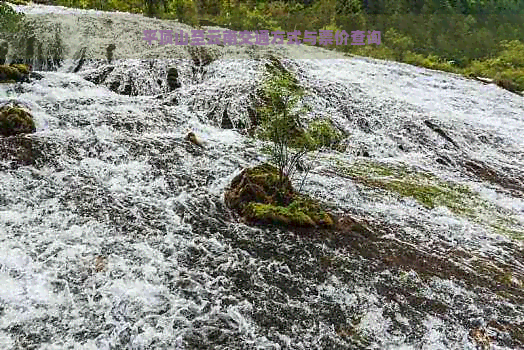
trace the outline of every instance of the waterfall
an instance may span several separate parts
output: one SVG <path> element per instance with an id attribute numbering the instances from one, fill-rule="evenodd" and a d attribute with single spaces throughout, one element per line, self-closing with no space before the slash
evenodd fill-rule
<path id="1" fill-rule="evenodd" d="M 524 347 L 524 246 L 524 107 L 521 96 L 452 74 L 361 57 L 350 57 L 315 46 L 207 46 L 148 45 L 143 30 L 191 30 L 184 24 L 123 13 L 71 9 L 33 4 L 15 7 L 27 16 L 23 29 L 10 39 L 8 60 L 29 62 L 42 78 L 15 84 L 0 84 L 0 105 L 12 100 L 28 108 L 35 119 L 36 133 L 0 139 L 0 345 L 1 349 L 174 349 L 471 349 L 486 340 L 499 350 Z M 304 191 L 359 224 L 342 233 L 313 232 L 306 235 L 283 228 L 247 226 L 224 206 L 223 192 L 241 169 L 267 161 L 262 142 L 247 135 L 254 122 L 254 97 L 269 64 L 277 58 L 307 91 L 304 101 L 312 107 L 302 122 L 328 117 L 347 136 L 345 151 L 322 151 L 312 157 L 313 167 L 303 186 Z M 184 141 L 188 128 L 205 141 L 205 148 Z"/>

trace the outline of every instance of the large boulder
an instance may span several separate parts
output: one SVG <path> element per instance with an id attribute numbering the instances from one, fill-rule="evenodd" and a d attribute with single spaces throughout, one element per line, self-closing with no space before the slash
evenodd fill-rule
<path id="1" fill-rule="evenodd" d="M 29 111 L 28 111 L 22 106 L 18 104 L 14 103 L 9 103 L 0 107 L 0 135 L 5 136 L 10 136 L 27 133 L 33 133 L 36 129 L 33 119 Z"/>
<path id="2" fill-rule="evenodd" d="M 0 170 L 9 169 L 13 169 L 19 166 L 34 164 L 33 144 L 33 140 L 23 135 L 16 135 L 18 136 L 6 137 L 0 137 Z"/>

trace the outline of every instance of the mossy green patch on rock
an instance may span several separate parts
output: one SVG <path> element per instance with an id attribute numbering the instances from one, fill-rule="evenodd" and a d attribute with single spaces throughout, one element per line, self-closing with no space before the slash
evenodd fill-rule
<path id="1" fill-rule="evenodd" d="M 427 209 L 433 209 L 437 207 L 447 207 L 453 214 L 464 217 L 472 221 L 486 226 L 498 233 L 517 239 L 522 239 L 524 235 L 523 224 L 513 217 L 514 213 L 500 207 L 480 197 L 480 195 L 464 185 L 445 181 L 430 173 L 412 170 L 403 165 L 388 165 L 369 161 L 345 164 L 339 160 L 335 160 L 337 164 L 336 174 L 349 177 L 354 181 L 367 187 L 380 189 L 396 193 L 402 197 L 409 197 L 414 199 Z"/>
<path id="2" fill-rule="evenodd" d="M 12 67 L 4 65 L 0 65 L 0 81 L 13 80 L 17 81 L 21 79 L 22 75 L 15 67 Z"/>
<path id="3" fill-rule="evenodd" d="M 342 174 L 348 175 L 355 181 L 371 187 L 380 188 L 397 193 L 403 197 L 409 197 L 413 198 L 427 208 L 432 209 L 439 206 L 446 206 L 453 212 L 457 214 L 467 214 L 472 212 L 471 208 L 471 204 L 479 204 L 482 200 L 466 186 L 445 182 L 430 174 L 412 171 L 405 167 L 401 166 L 388 166 L 370 162 L 361 162 L 345 167 L 340 167 Z"/>
<path id="4" fill-rule="evenodd" d="M 314 200 L 306 196 L 295 193 L 289 179 L 285 177 L 281 181 L 277 167 L 267 164 L 264 164 L 243 170 L 232 182 L 225 194 L 225 201 L 228 207 L 235 209 L 249 222 L 299 227 L 334 227 L 333 218 Z"/>
<path id="5" fill-rule="evenodd" d="M 0 108 L 0 135 L 6 136 L 10 136 L 25 133 L 33 133 L 36 129 L 33 119 L 30 113 L 22 107 L 15 104 L 6 104 Z"/>
<path id="6" fill-rule="evenodd" d="M 264 223 L 288 225 L 293 224 L 296 226 L 314 226 L 315 224 L 311 218 L 301 210 L 293 210 L 289 208 L 271 204 L 265 204 L 250 202 L 243 210 L 244 217 L 250 221 Z"/>
<path id="7" fill-rule="evenodd" d="M 331 227 L 334 225 L 332 217 L 321 209 L 313 200 L 300 197 L 294 200 L 288 207 L 271 204 L 264 204 L 251 202 L 246 205 L 242 212 L 245 218 L 249 221 L 262 223 L 288 225 L 300 227 L 313 227 L 317 226 L 326 227 Z"/>
<path id="8" fill-rule="evenodd" d="M 14 64 L 10 64 L 10 67 L 17 69 L 21 74 L 30 74 L 31 70 L 29 65 L 25 64 L 16 64 L 12 63 Z"/>
<path id="9" fill-rule="evenodd" d="M 230 186 L 230 190 L 226 192 L 225 197 L 227 205 L 232 208 L 240 208 L 244 205 L 250 202 L 261 203 L 267 203 L 271 204 L 275 203 L 286 206 L 290 203 L 293 196 L 293 189 L 290 181 L 287 177 L 280 181 L 279 173 L 277 168 L 267 163 L 251 168 L 244 169 L 241 174 L 234 178 Z"/>
<path id="10" fill-rule="evenodd" d="M 29 76 L 30 71 L 28 65 L 18 64 L 13 64 L 8 66 L 6 65 L 0 65 L 0 82 L 6 83 L 10 81 L 18 82 L 27 80 Z"/>

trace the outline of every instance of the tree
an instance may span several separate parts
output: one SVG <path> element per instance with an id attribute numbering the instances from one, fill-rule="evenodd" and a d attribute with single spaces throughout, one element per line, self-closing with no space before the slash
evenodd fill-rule
<path id="1" fill-rule="evenodd" d="M 300 116 L 311 109 L 309 107 L 301 104 L 304 91 L 298 84 L 297 80 L 283 67 L 278 60 L 274 60 L 272 65 L 268 65 L 271 73 L 264 83 L 261 96 L 262 104 L 257 110 L 261 118 L 261 123 L 259 129 L 259 135 L 262 139 L 271 141 L 271 145 L 265 149 L 271 155 L 271 161 L 278 168 L 280 184 L 284 183 L 286 177 L 291 178 L 297 169 L 297 165 L 308 152 L 314 149 L 314 144 L 309 136 L 300 125 Z"/>

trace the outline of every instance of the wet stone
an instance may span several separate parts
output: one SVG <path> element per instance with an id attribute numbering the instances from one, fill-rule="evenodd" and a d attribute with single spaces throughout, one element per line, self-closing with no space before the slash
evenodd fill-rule
<path id="1" fill-rule="evenodd" d="M 5 136 L 11 136 L 19 134 L 30 133 L 36 131 L 36 129 L 32 116 L 28 110 L 23 106 L 19 104 L 15 103 L 7 103 L 7 104 L 0 106 L 0 135 Z"/>

